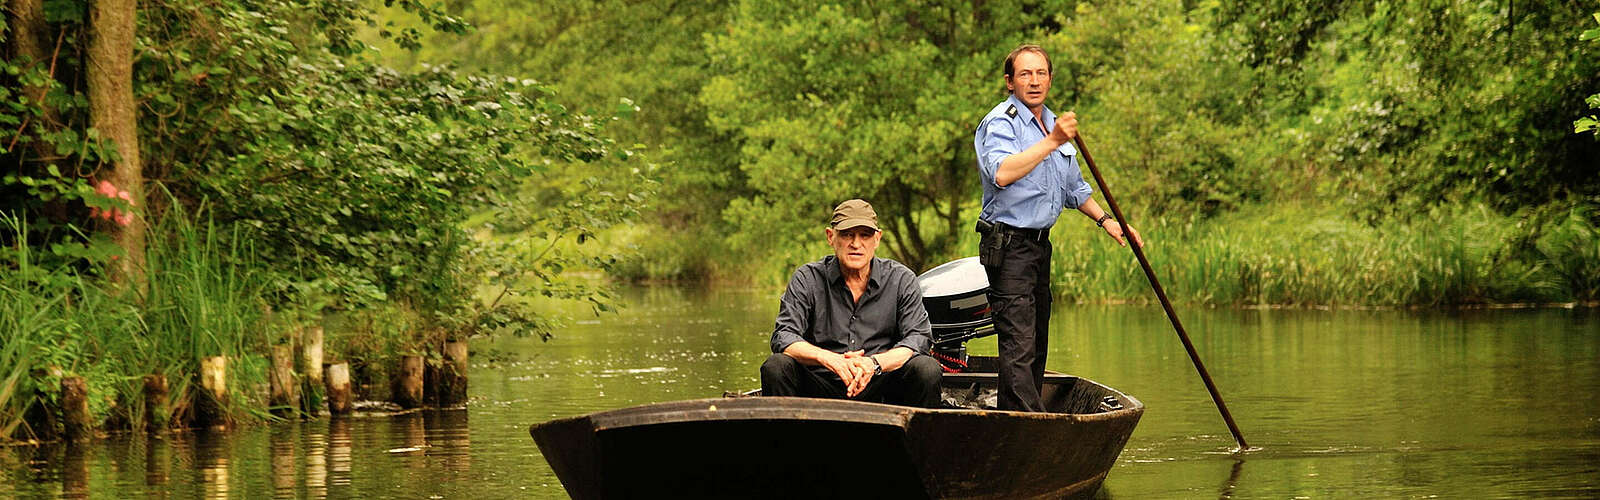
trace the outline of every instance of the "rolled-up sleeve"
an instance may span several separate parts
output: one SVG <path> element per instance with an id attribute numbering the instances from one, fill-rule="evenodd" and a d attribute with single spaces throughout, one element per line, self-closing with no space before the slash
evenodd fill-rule
<path id="1" fill-rule="evenodd" d="M 996 180 L 996 173 L 1001 163 L 1009 156 L 1018 153 L 1015 145 L 1016 141 L 1016 132 L 1011 122 L 1003 117 L 994 117 L 983 123 L 978 132 L 977 144 L 978 148 L 977 155 L 981 174 L 985 183 L 989 184 L 1001 189 L 1007 187 L 998 184 Z"/>
<path id="2" fill-rule="evenodd" d="M 1066 206 L 1075 209 L 1079 207 L 1090 199 L 1092 195 L 1092 188 L 1085 180 L 1075 155 L 1066 157 L 1071 166 L 1070 171 L 1079 173 L 1075 179 L 1068 179 L 1068 182 L 1063 184 L 1064 198 L 1066 202 Z"/>
<path id="3" fill-rule="evenodd" d="M 780 309 L 771 338 L 772 353 L 782 353 L 791 344 L 805 340 L 801 335 L 810 329 L 812 306 L 811 302 L 812 292 L 816 286 L 821 286 L 814 277 L 803 268 L 796 270 L 780 300 Z"/>
<path id="4" fill-rule="evenodd" d="M 915 275 L 908 270 L 904 271 L 907 277 L 899 282 L 900 289 L 898 304 L 898 324 L 903 336 L 893 347 L 906 347 L 920 354 L 927 354 L 931 346 L 931 325 Z"/>

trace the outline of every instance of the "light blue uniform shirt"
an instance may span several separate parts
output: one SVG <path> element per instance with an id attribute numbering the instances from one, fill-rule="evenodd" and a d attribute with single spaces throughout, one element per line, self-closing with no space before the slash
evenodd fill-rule
<path id="1" fill-rule="evenodd" d="M 974 142 L 978 167 L 983 183 L 982 211 L 979 217 L 989 222 L 1002 223 L 1018 228 L 1045 229 L 1052 227 L 1064 209 L 1078 207 L 1091 198 L 1092 190 L 1082 177 L 1073 144 L 1067 143 L 1051 153 L 1033 170 L 1008 186 L 998 186 L 995 177 L 1000 164 L 1009 156 L 1020 152 L 1046 138 L 1044 130 L 1052 129 L 1056 116 L 1047 107 L 1043 108 L 1043 122 L 1037 121 L 1031 111 L 1013 95 L 989 112 L 978 125 Z"/>

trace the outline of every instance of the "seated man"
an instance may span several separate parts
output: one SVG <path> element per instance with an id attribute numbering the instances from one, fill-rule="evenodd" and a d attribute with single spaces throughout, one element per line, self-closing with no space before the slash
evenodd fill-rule
<path id="1" fill-rule="evenodd" d="M 940 403 L 940 364 L 927 354 L 930 344 L 930 325 L 915 274 L 899 262 L 873 257 L 882 237 L 873 208 L 864 200 L 852 199 L 837 205 L 825 235 L 835 254 L 797 268 L 786 288 L 771 339 L 772 354 L 761 367 L 762 395 L 843 398 L 910 406 L 935 407 Z"/>

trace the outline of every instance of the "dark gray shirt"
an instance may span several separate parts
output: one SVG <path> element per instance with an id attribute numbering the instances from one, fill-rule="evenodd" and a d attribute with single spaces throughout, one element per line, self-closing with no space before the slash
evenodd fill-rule
<path id="1" fill-rule="evenodd" d="M 915 274 L 903 265 L 892 260 L 877 258 L 872 259 L 867 288 L 858 301 L 853 298 L 834 255 L 803 265 L 795 271 L 780 301 L 780 310 L 771 339 L 772 352 L 779 353 L 795 342 L 803 340 L 823 349 L 839 353 L 861 350 L 870 355 L 903 346 L 925 355 L 931 343 L 930 324 Z"/>

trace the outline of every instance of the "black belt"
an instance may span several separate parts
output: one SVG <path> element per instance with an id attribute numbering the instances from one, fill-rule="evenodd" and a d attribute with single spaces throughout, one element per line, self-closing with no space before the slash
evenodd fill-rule
<path id="1" fill-rule="evenodd" d="M 1026 239 L 1040 241 L 1044 241 L 1048 240 L 1050 229 L 1048 228 L 1041 229 L 1023 228 L 1014 227 L 1003 223 L 994 223 L 994 226 L 998 232 L 1003 232 Z"/>

